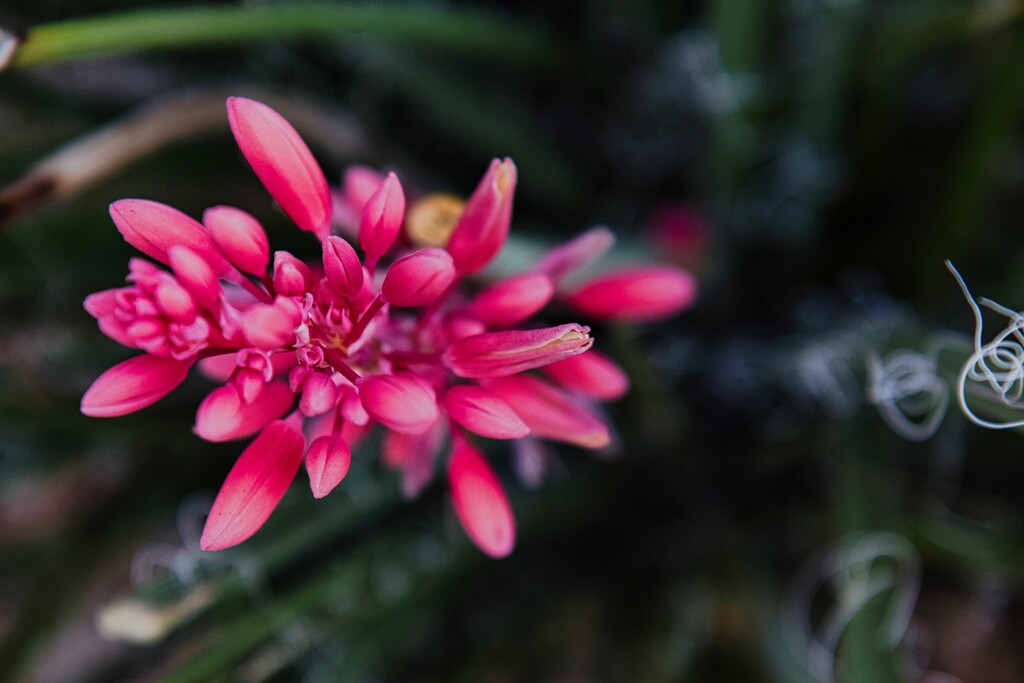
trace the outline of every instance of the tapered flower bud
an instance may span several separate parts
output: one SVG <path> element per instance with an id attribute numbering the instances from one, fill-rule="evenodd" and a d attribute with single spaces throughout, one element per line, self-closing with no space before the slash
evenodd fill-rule
<path id="1" fill-rule="evenodd" d="M 265 104 L 241 97 L 230 97 L 227 102 L 229 123 L 237 144 L 256 175 L 284 211 L 301 229 L 312 232 L 322 239 L 328 235 L 331 213 L 331 200 L 327 181 L 311 152 L 293 127 L 277 112 Z"/>
<path id="2" fill-rule="evenodd" d="M 568 303 L 588 316 L 619 321 L 650 321 L 674 315 L 690 307 L 697 297 L 698 286 L 695 278 L 681 269 L 665 266 L 654 266 L 629 269 L 607 274 L 593 279 L 568 296 Z"/>
<path id="3" fill-rule="evenodd" d="M 115 365 L 97 378 L 86 392 L 81 401 L 81 413 L 91 417 L 117 417 L 137 411 L 154 403 L 168 394 L 183 382 L 194 361 L 190 360 L 183 361 L 144 354 Z"/>
<path id="4" fill-rule="evenodd" d="M 335 407 L 339 394 L 338 388 L 328 376 L 319 372 L 309 372 L 305 379 L 302 390 L 302 397 L 300 401 L 300 409 L 305 416 L 310 417 L 323 414 Z"/>
<path id="5" fill-rule="evenodd" d="M 541 258 L 533 270 L 546 275 L 557 285 L 566 277 L 574 271 L 595 261 L 605 254 L 615 243 L 615 238 L 613 234 L 607 227 L 599 226 L 590 229 L 566 243 L 550 250 Z"/>
<path id="6" fill-rule="evenodd" d="M 311 289 L 314 283 L 312 274 L 308 266 L 287 251 L 277 251 L 274 255 L 273 281 L 275 290 L 278 295 L 289 296 L 300 296 Z"/>
<path id="7" fill-rule="evenodd" d="M 498 283 L 479 294 L 469 307 L 469 312 L 486 323 L 500 326 L 512 325 L 528 318 L 542 309 L 551 300 L 554 290 L 551 280 L 545 275 L 538 273 L 529 273 L 512 277 Z"/>
<path id="8" fill-rule="evenodd" d="M 615 400 L 625 395 L 629 388 L 629 377 L 613 360 L 593 349 L 592 349 L 584 353 L 545 366 L 543 370 L 559 384 L 568 389 L 589 397 L 602 400 Z"/>
<path id="9" fill-rule="evenodd" d="M 516 532 L 514 515 L 504 490 L 496 476 L 480 452 L 463 438 L 456 435 L 453 440 L 453 450 L 448 469 L 448 479 L 451 498 L 456 515 L 467 534 L 475 545 L 486 554 L 496 559 L 508 556 L 514 548 Z"/>
<path id="10" fill-rule="evenodd" d="M 444 249 L 430 247 L 419 250 L 395 261 L 388 270 L 381 288 L 381 298 L 387 303 L 398 306 L 422 306 L 433 302 L 448 289 L 455 277 L 455 270 L 451 256 Z"/>
<path id="11" fill-rule="evenodd" d="M 265 272 L 269 263 L 269 242 L 265 231 L 257 219 L 243 210 L 228 206 L 215 206 L 206 210 L 203 215 L 203 222 L 209 231 L 217 247 L 230 263 L 243 272 L 259 276 Z"/>
<path id="12" fill-rule="evenodd" d="M 293 300 L 286 297 L 279 297 L 271 304 L 255 304 L 246 309 L 241 315 L 244 333 L 247 341 L 253 346 L 260 349 L 272 350 L 292 343 L 295 339 L 295 329 L 301 322 L 301 307 Z"/>
<path id="13" fill-rule="evenodd" d="M 353 210 L 361 214 L 368 200 L 380 187 L 385 179 L 384 175 L 369 167 L 354 164 L 346 169 L 343 176 L 343 193 L 345 200 Z"/>
<path id="14" fill-rule="evenodd" d="M 486 387 L 511 406 L 530 428 L 532 435 L 577 445 L 589 449 L 599 449 L 610 444 L 610 433 L 607 425 L 581 405 L 573 396 L 535 377 L 521 375 L 495 379 L 487 382 Z"/>
<path id="15" fill-rule="evenodd" d="M 513 162 L 507 158 L 502 161 L 493 160 L 486 174 L 469 199 L 458 223 L 447 245 L 447 249 L 452 256 L 457 270 L 460 274 L 469 274 L 480 270 L 490 262 L 502 247 L 508 235 L 513 205 L 513 197 L 517 179 L 517 171 Z"/>
<path id="16" fill-rule="evenodd" d="M 405 210 L 405 197 L 400 183 L 395 173 L 389 173 L 384 181 L 368 199 L 362 210 L 359 234 L 360 245 L 366 254 L 368 266 L 372 271 L 373 265 L 391 248 L 402 226 Z"/>
<path id="17" fill-rule="evenodd" d="M 355 251 L 349 243 L 340 237 L 336 236 L 330 236 L 323 241 L 323 264 L 328 284 L 335 293 L 343 297 L 352 297 L 361 290 L 364 280 L 364 274 L 361 262 Z"/>
<path id="18" fill-rule="evenodd" d="M 310 482 L 310 487 L 315 498 L 322 498 L 332 491 L 345 477 L 349 469 L 351 461 L 351 453 L 350 448 L 340 434 L 319 437 L 311 445 L 306 455 L 305 463 Z"/>
<path id="19" fill-rule="evenodd" d="M 199 437 L 211 442 L 220 442 L 244 438 L 257 433 L 272 421 L 280 418 L 291 409 L 295 396 L 284 382 L 272 382 L 263 386 L 259 392 L 250 402 L 246 402 L 234 384 L 229 384 L 216 388 L 202 401 L 197 410 L 194 431 Z"/>
<path id="20" fill-rule="evenodd" d="M 513 330 L 483 333 L 454 341 L 442 356 L 444 363 L 458 376 L 469 378 L 487 378 L 511 375 L 533 368 L 537 368 L 585 351 L 594 343 L 589 334 L 589 327 L 571 323 L 560 326 L 533 330 Z"/>
<path id="21" fill-rule="evenodd" d="M 230 270 L 230 266 L 215 246 L 210 236 L 200 223 L 174 208 L 154 201 L 138 199 L 124 199 L 112 203 L 109 208 L 110 216 L 126 241 L 141 252 L 164 264 L 169 264 L 168 249 L 175 244 L 188 247 L 206 261 L 216 273 L 223 274 Z"/>
<path id="22" fill-rule="evenodd" d="M 281 420 L 270 423 L 243 452 L 229 473 L 213 504 L 200 541 L 202 550 L 219 550 L 236 545 L 248 539 L 260 528 L 280 501 L 296 474 L 302 459 L 304 447 L 304 436 Z"/>
<path id="23" fill-rule="evenodd" d="M 529 428 L 508 404 L 483 387 L 467 385 L 457 385 L 449 389 L 442 398 L 441 405 L 447 415 L 457 423 L 468 430 L 489 438 L 502 439 L 514 439 L 523 437 L 530 433 Z"/>
<path id="24" fill-rule="evenodd" d="M 376 420 L 391 430 L 402 433 L 413 434 L 425 432 L 437 419 L 439 415 L 435 392 L 427 382 L 414 375 L 372 375 L 361 380 L 358 385 L 360 397 L 365 410 Z"/>
<path id="25" fill-rule="evenodd" d="M 199 306 L 208 311 L 216 311 L 219 305 L 219 299 L 221 288 L 219 279 L 206 261 L 190 248 L 180 245 L 173 245 L 168 249 L 169 262 L 178 282 L 184 287 Z"/>

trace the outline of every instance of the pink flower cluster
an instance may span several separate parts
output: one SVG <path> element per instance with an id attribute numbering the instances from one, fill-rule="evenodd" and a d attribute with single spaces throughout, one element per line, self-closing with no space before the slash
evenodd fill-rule
<path id="1" fill-rule="evenodd" d="M 628 388 L 628 377 L 608 358 L 593 351 L 589 328 L 578 324 L 517 328 L 557 297 L 589 317 L 626 320 L 659 318 L 687 308 L 696 297 L 696 284 L 688 273 L 668 267 L 644 267 L 603 276 L 569 292 L 562 282 L 571 271 L 601 255 L 613 242 L 608 230 L 597 228 L 547 254 L 528 272 L 498 282 L 472 295 L 463 280 L 484 268 L 501 249 L 509 231 L 517 172 L 511 160 L 494 160 L 465 206 L 446 245 L 413 248 L 403 234 L 407 200 L 397 177 L 360 169 L 347 185 L 350 208 L 359 219 L 358 242 L 362 259 L 349 241 L 331 233 L 332 199 L 325 176 L 302 139 L 284 118 L 263 103 L 235 97 L 226 103 L 231 130 L 244 156 L 276 202 L 298 226 L 319 239 L 323 257 L 313 266 L 284 251 L 270 252 L 267 235 L 257 220 L 237 207 L 210 207 L 199 222 L 167 205 L 131 198 L 112 203 L 109 214 L 128 243 L 169 270 L 137 257 L 129 263 L 128 286 L 91 294 L 84 305 L 106 336 L 145 353 L 112 367 L 95 381 L 81 400 L 83 414 L 99 417 L 121 416 L 152 404 L 176 388 L 194 365 L 222 383 L 203 400 L 196 413 L 195 434 L 214 442 L 254 437 L 232 468 L 213 505 L 200 543 L 203 550 L 223 549 L 245 541 L 263 525 L 304 463 L 314 497 L 324 497 L 340 483 L 349 469 L 352 450 L 374 424 L 384 427 L 383 460 L 402 472 L 405 492 L 412 496 L 430 480 L 447 434 L 450 445 L 447 473 L 453 507 L 468 536 L 485 554 L 507 556 L 515 544 L 515 520 L 504 490 L 470 435 L 499 439 L 544 438 L 598 450 L 609 443 L 609 429 L 593 408 L 596 401 L 619 398 Z"/>

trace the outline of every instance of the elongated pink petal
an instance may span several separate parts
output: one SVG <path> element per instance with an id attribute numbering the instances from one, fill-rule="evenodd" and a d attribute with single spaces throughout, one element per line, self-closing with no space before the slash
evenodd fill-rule
<path id="1" fill-rule="evenodd" d="M 343 177 L 343 192 L 345 199 L 350 205 L 353 210 L 361 214 L 365 205 L 369 199 L 379 188 L 385 180 L 385 175 L 372 168 L 359 165 L 351 165 L 345 171 Z"/>
<path id="2" fill-rule="evenodd" d="M 469 274 L 480 270 L 488 264 L 501 249 L 508 235 L 513 205 L 513 197 L 517 179 L 517 171 L 513 162 L 507 158 L 502 161 L 493 160 L 487 172 L 467 202 L 465 209 L 447 245 L 447 249 L 452 256 L 457 270 L 460 274 Z"/>
<path id="3" fill-rule="evenodd" d="M 184 381 L 193 360 L 182 361 L 145 354 L 115 365 L 94 381 L 81 400 L 81 413 L 91 417 L 116 417 L 131 413 L 151 405 L 165 396 Z"/>
<path id="4" fill-rule="evenodd" d="M 629 269 L 607 274 L 593 279 L 568 296 L 568 303 L 588 316 L 621 321 L 643 321 L 654 320 L 674 315 L 690 307 L 696 299 L 698 288 L 696 279 L 684 270 L 667 266 L 654 266 Z"/>
<path id="5" fill-rule="evenodd" d="M 367 256 L 368 267 L 372 269 L 372 265 L 391 248 L 401 229 L 405 211 L 405 196 L 397 176 L 393 173 L 389 173 L 384 181 L 369 198 L 363 207 L 359 234 L 360 245 Z"/>
<path id="6" fill-rule="evenodd" d="M 514 548 L 516 534 L 515 521 L 511 506 L 498 479 L 480 452 L 461 437 L 456 436 L 448 469 L 449 488 L 454 509 L 461 524 L 473 543 L 483 552 L 493 558 L 502 558 L 510 554 Z"/>
<path id="7" fill-rule="evenodd" d="M 573 444 L 590 449 L 599 449 L 610 444 L 610 433 L 607 425 L 589 411 L 569 394 L 535 377 L 520 375 L 489 380 L 486 387 L 509 404 L 530 428 L 533 435 Z"/>
<path id="8" fill-rule="evenodd" d="M 304 263 L 293 255 L 286 251 L 277 251 L 274 255 L 273 282 L 276 293 L 283 296 L 300 296 L 311 289 L 313 285 L 313 277 L 310 268 Z"/>
<path id="9" fill-rule="evenodd" d="M 437 420 L 439 413 L 435 393 L 431 386 L 423 380 L 413 375 L 372 375 L 361 380 L 359 384 L 359 394 L 365 410 L 376 420 L 393 431 L 409 434 L 423 433 Z"/>
<path id="10" fill-rule="evenodd" d="M 301 309 L 291 298 L 278 297 L 273 304 L 256 304 L 251 306 L 241 314 L 244 334 L 249 343 L 260 349 L 272 350 L 292 344 L 295 340 L 295 328 L 301 323 Z"/>
<path id="11" fill-rule="evenodd" d="M 186 289 L 197 304 L 206 310 L 213 311 L 217 310 L 221 288 L 219 279 L 207 262 L 194 251 L 187 247 L 180 245 L 173 245 L 168 249 L 169 262 L 180 284 Z"/>
<path id="12" fill-rule="evenodd" d="M 471 431 L 486 437 L 498 439 L 517 439 L 525 436 L 531 432 L 529 428 L 508 404 L 483 387 L 467 385 L 458 385 L 450 388 L 442 398 L 441 405 L 445 412 L 458 424 Z"/>
<path id="13" fill-rule="evenodd" d="M 227 102 L 229 123 L 238 146 L 261 182 L 285 212 L 301 229 L 312 232 L 322 239 L 328 235 L 331 213 L 331 200 L 327 180 L 312 154 L 297 132 L 281 115 L 265 104 L 241 97 L 231 97 Z"/>
<path id="14" fill-rule="evenodd" d="M 390 430 L 386 431 L 382 440 L 381 455 L 385 464 L 402 472 L 401 487 L 403 496 L 407 499 L 414 499 L 433 478 L 436 461 L 446 430 L 442 422 L 438 421 L 427 431 L 414 435 L 398 433 Z"/>
<path id="15" fill-rule="evenodd" d="M 176 209 L 161 203 L 142 199 L 124 199 L 112 203 L 109 208 L 111 218 L 127 242 L 143 253 L 164 264 L 169 264 L 168 249 L 174 245 L 181 245 L 189 248 L 205 260 L 216 273 L 222 274 L 230 270 L 230 266 L 216 248 L 210 236 L 201 224 Z"/>
<path id="16" fill-rule="evenodd" d="M 445 250 L 434 247 L 426 247 L 395 261 L 388 270 L 382 285 L 381 296 L 385 302 L 398 306 L 422 306 L 433 302 L 446 291 L 455 278 L 455 270 L 451 256 Z"/>
<path id="17" fill-rule="evenodd" d="M 284 382 L 271 382 L 266 384 L 250 403 L 246 403 L 233 384 L 224 385 L 212 391 L 201 403 L 197 411 L 194 431 L 199 437 L 211 442 L 220 442 L 245 438 L 257 433 L 271 422 L 285 415 L 291 408 L 294 403 L 294 395 Z"/>
<path id="18" fill-rule="evenodd" d="M 586 352 L 545 366 L 543 370 L 559 384 L 568 389 L 592 398 L 604 400 L 615 400 L 625 395 L 629 388 L 629 377 L 613 360 L 593 349 Z"/>
<path id="19" fill-rule="evenodd" d="M 318 437 L 310 447 L 306 455 L 305 463 L 310 482 L 311 490 L 315 498 L 322 498 L 332 491 L 345 477 L 349 469 L 351 461 L 351 452 L 349 446 L 340 435 Z"/>
<path id="20" fill-rule="evenodd" d="M 236 545 L 248 539 L 262 526 L 284 495 L 296 474 L 302 459 L 304 444 L 303 436 L 283 421 L 275 421 L 268 425 L 243 452 L 228 475 L 214 502 L 200 541 L 201 550 L 219 550 Z"/>
<path id="21" fill-rule="evenodd" d="M 585 351 L 592 345 L 593 340 L 589 335 L 589 328 L 575 324 L 568 324 L 555 327 L 532 330 L 511 330 L 485 333 L 453 341 L 443 356 L 443 362 L 457 375 L 468 378 L 489 378 L 509 375 L 545 365 Z"/>
<path id="22" fill-rule="evenodd" d="M 362 265 L 354 249 L 347 241 L 337 236 L 330 236 L 322 242 L 322 260 L 328 284 L 333 291 L 343 297 L 351 297 L 359 293 L 363 285 L 364 279 L 364 273 Z"/>
<path id="23" fill-rule="evenodd" d="M 607 227 L 599 226 L 590 229 L 570 241 L 547 252 L 534 267 L 534 271 L 545 274 L 557 285 L 574 271 L 595 261 L 606 253 L 615 244 L 615 238 L 613 234 Z"/>
<path id="24" fill-rule="evenodd" d="M 546 275 L 538 273 L 528 273 L 510 278 L 498 283 L 479 294 L 470 306 L 469 311 L 479 319 L 491 325 L 512 325 L 530 317 L 539 311 L 551 300 L 554 290 L 552 282 Z"/>
<path id="25" fill-rule="evenodd" d="M 266 271 L 269 261 L 269 242 L 265 231 L 257 219 L 241 209 L 224 205 L 208 208 L 203 215 L 203 222 L 209 231 L 214 242 L 220 251 L 230 263 L 243 272 L 259 276 Z"/>

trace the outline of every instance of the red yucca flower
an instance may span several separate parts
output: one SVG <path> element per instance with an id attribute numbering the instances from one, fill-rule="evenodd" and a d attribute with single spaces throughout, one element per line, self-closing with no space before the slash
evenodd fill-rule
<path id="1" fill-rule="evenodd" d="M 111 218 L 128 242 L 168 270 L 140 258 L 131 259 L 127 286 L 90 295 L 84 305 L 108 337 L 144 353 L 107 370 L 86 392 L 81 407 L 86 416 L 115 417 L 145 408 L 175 389 L 194 365 L 222 383 L 200 403 L 194 433 L 212 442 L 254 437 L 231 470 L 214 503 L 201 540 L 202 549 L 219 550 L 243 542 L 259 529 L 283 496 L 304 461 L 314 497 L 325 497 L 347 475 L 352 449 L 375 423 L 384 429 L 383 458 L 402 472 L 405 494 L 414 495 L 431 479 L 447 433 L 451 446 L 447 472 L 454 510 L 470 538 L 487 555 L 505 557 L 515 545 L 515 519 L 499 480 L 468 435 L 521 440 L 540 437 L 600 450 L 609 443 L 609 429 L 595 411 L 595 401 L 619 398 L 628 388 L 628 377 L 609 359 L 593 351 L 589 328 L 575 323 L 515 329 L 557 296 L 594 318 L 645 320 L 677 313 L 695 300 L 696 284 L 688 273 L 663 267 L 635 269 L 604 276 L 566 293 L 562 281 L 569 273 L 599 256 L 612 245 L 611 233 L 600 227 L 547 254 L 528 272 L 497 283 L 474 296 L 462 287 L 463 277 L 483 269 L 501 249 L 509 230 L 517 171 L 511 160 L 494 160 L 466 204 L 445 246 L 414 249 L 403 237 L 406 199 L 398 177 L 358 168 L 347 174 L 343 208 L 357 219 L 360 256 L 350 242 L 331 233 L 332 197 L 322 171 L 298 134 L 278 113 L 260 102 L 234 97 L 226 104 L 232 132 L 248 163 L 287 215 L 322 244 L 322 260 L 311 266 L 285 251 L 270 253 L 267 236 L 257 220 L 240 209 L 224 206 L 207 209 L 201 223 L 168 206 L 147 200 L 125 199 L 110 206 Z M 528 372 L 542 367 L 546 377 Z"/>

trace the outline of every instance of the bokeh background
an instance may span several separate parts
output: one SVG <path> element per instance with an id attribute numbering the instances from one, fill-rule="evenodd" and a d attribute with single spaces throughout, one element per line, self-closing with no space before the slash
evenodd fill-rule
<path id="1" fill-rule="evenodd" d="M 1024 308 L 1024 125 L 1024 3 L 1014 0 L 797 0 L 437 2 L 299 5 L 285 1 L 211 4 L 3 0 L 0 27 L 28 37 L 0 80 L 0 677 L 28 681 L 652 681 L 1012 683 L 1023 680 L 1022 436 L 969 424 L 957 406 L 955 381 L 970 348 L 975 318 L 943 259 L 951 259 L 973 290 L 1014 309 Z M 202 520 L 240 445 L 203 443 L 190 432 L 195 407 L 211 386 L 196 376 L 155 407 L 112 421 L 83 418 L 77 404 L 93 378 L 128 352 L 101 335 L 80 304 L 87 293 L 119 285 L 131 254 L 107 216 L 107 204 L 125 196 L 160 200 L 196 216 L 214 203 L 238 205 L 260 217 L 278 248 L 309 247 L 270 202 L 229 138 L 222 101 L 231 94 L 263 98 L 295 122 L 335 184 L 351 162 L 393 169 L 419 189 L 468 194 L 493 156 L 514 157 L 521 176 L 507 265 L 522 265 L 536 247 L 604 223 L 620 236 L 616 260 L 673 262 L 697 273 L 703 290 L 695 308 L 663 324 L 595 327 L 600 344 L 631 372 L 634 391 L 610 410 L 621 446 L 607 458 L 559 447 L 540 486 L 522 479 L 505 450 L 489 453 L 511 494 L 521 527 L 516 553 L 499 563 L 483 557 L 463 537 L 439 483 L 412 502 L 401 500 L 397 478 L 366 448 L 339 490 L 315 505 L 301 476 L 263 531 L 238 549 L 212 554 L 197 551 Z M 992 314 L 992 333 L 1012 319 Z"/>

